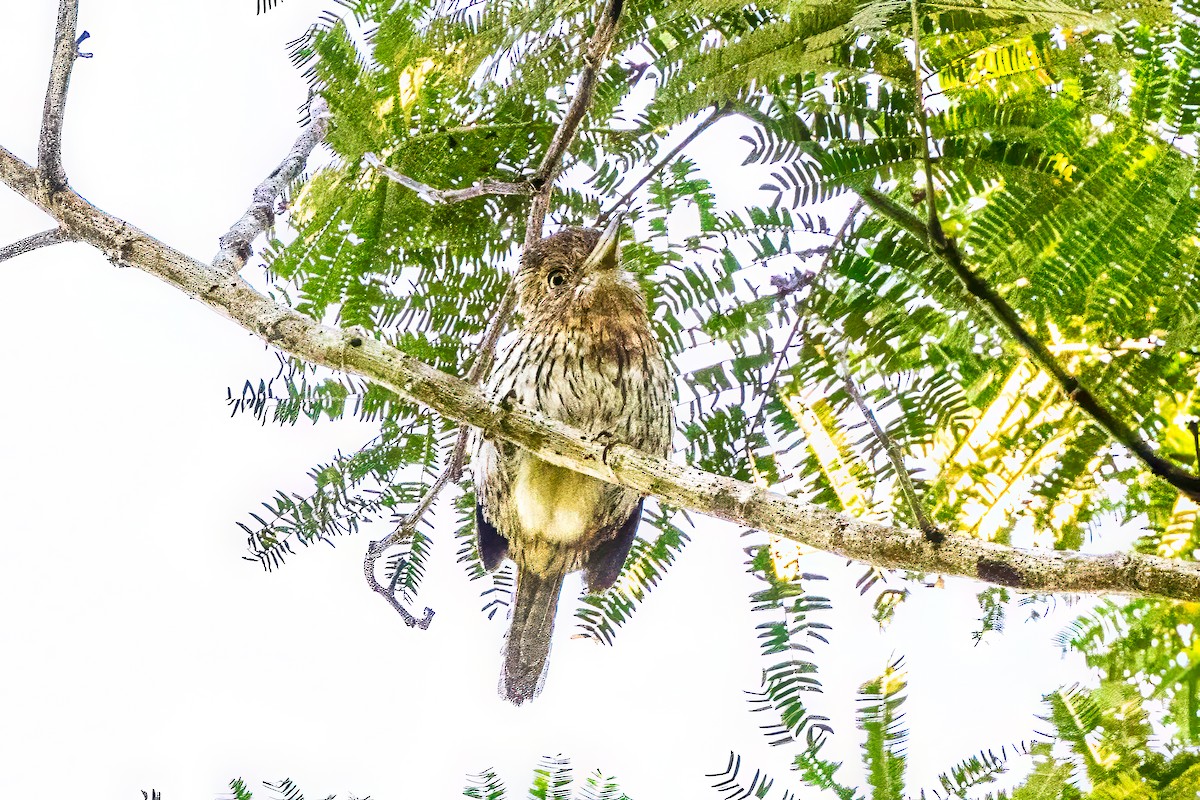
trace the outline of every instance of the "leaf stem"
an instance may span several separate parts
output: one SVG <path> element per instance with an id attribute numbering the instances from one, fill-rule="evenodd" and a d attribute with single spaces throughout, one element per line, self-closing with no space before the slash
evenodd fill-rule
<path id="1" fill-rule="evenodd" d="M 602 226 L 618 209 L 628 204 L 639 189 L 651 180 L 678 157 L 681 152 L 705 131 L 721 118 L 730 114 L 733 107 L 731 103 L 725 103 L 713 110 L 713 113 L 701 122 L 677 145 L 658 162 L 632 187 L 610 207 L 602 212 L 597 219 L 597 227 Z"/>
<path id="2" fill-rule="evenodd" d="M 895 472 L 900 489 L 919 528 L 931 542 L 940 543 L 944 535 L 926 514 L 921 501 L 917 494 L 910 475 L 905 465 L 901 449 L 882 427 L 853 378 L 847 359 L 843 353 L 842 368 L 845 389 L 870 427 L 875 438 L 883 448 Z"/>

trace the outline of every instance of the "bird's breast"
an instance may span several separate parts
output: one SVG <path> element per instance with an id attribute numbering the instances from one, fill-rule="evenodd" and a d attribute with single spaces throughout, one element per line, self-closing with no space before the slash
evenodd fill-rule
<path id="1" fill-rule="evenodd" d="M 534 457 L 526 457 L 520 461 L 512 486 L 511 497 L 519 524 L 526 536 L 561 545 L 577 544 L 595 534 L 603 484 L 588 476 L 550 464 Z"/>

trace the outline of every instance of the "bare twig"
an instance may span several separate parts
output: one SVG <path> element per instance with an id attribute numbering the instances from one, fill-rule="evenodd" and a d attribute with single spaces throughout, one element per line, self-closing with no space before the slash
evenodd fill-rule
<path id="1" fill-rule="evenodd" d="M 70 236 L 60 227 L 32 235 L 0 249 L 0 262 L 4 261 L 37 249 L 72 240 Z"/>
<path id="2" fill-rule="evenodd" d="M 725 103 L 716 109 L 693 129 L 687 136 L 658 162 L 632 187 L 610 207 L 602 212 L 597 219 L 597 226 L 603 225 L 613 213 L 631 201 L 636 192 L 675 160 L 681 152 L 699 136 L 721 118 L 730 114 L 733 107 L 731 103 Z"/>
<path id="3" fill-rule="evenodd" d="M 376 546 L 381 542 L 372 542 L 364 555 L 364 576 L 371 590 L 381 595 L 401 616 L 406 625 L 424 630 L 428 628 L 435 614 L 432 608 L 426 606 L 423 616 L 419 619 L 406 609 L 396 596 L 394 582 L 390 586 L 385 587 L 379 583 L 375 575 L 375 565 L 382 552 L 382 548 L 376 551 Z"/>
<path id="4" fill-rule="evenodd" d="M 325 138 L 329 120 L 329 109 L 325 100 L 317 95 L 310 103 L 310 121 L 296 140 L 285 158 L 253 192 L 251 204 L 241 218 L 220 239 L 220 249 L 213 262 L 215 268 L 229 272 L 238 272 L 252 255 L 252 241 L 274 224 L 274 201 L 301 172 L 313 150 Z"/>
<path id="5" fill-rule="evenodd" d="M 384 597 L 401 616 L 409 627 L 417 627 L 423 630 L 428 628 L 435 614 L 433 609 L 426 607 L 422 618 L 418 619 L 401 604 L 395 593 L 396 576 L 399 572 L 399 566 L 390 585 L 386 587 L 379 583 L 375 573 L 377 561 L 387 549 L 411 537 L 420 521 L 433 505 L 440 491 L 451 478 L 451 469 L 445 469 L 426 493 L 413 511 L 404 518 L 393 533 L 381 540 L 370 542 L 364 555 L 364 575 L 371 590 Z"/>
<path id="6" fill-rule="evenodd" d="M 57 18 L 54 49 L 48 85 L 45 99 L 38 151 L 38 162 L 39 170 L 48 190 L 55 193 L 67 186 L 67 177 L 62 162 L 62 131 L 68 87 L 72 68 L 78 53 L 78 42 L 76 34 L 78 11 L 78 0 L 60 0 Z"/>
<path id="7" fill-rule="evenodd" d="M 411 538 L 413 532 L 423 516 L 431 509 L 440 493 L 448 483 L 456 482 L 460 479 L 465 462 L 470 427 L 465 425 L 459 428 L 451 455 L 438 477 L 422 497 L 413 511 L 403 518 L 391 534 L 384 538 L 371 543 L 366 554 L 370 572 L 373 576 L 374 563 L 385 550 Z"/>
<path id="8" fill-rule="evenodd" d="M 431 205 L 444 205 L 453 204 L 484 196 L 505 195 L 530 195 L 536 191 L 529 182 L 505 182 L 489 180 L 463 189 L 440 190 L 411 178 L 389 167 L 374 153 L 366 153 L 363 158 L 368 164 L 389 179 L 415 192 L 419 198 Z"/>
<path id="9" fill-rule="evenodd" d="M 421 520 L 431 509 L 443 488 L 450 482 L 456 482 L 460 477 L 465 457 L 469 428 L 463 425 L 459 430 L 451 457 L 434 483 L 424 494 L 416 507 L 402 519 L 393 532 L 383 539 L 371 542 L 364 553 L 364 575 L 371 590 L 384 597 L 400 615 L 409 627 L 418 627 L 423 630 L 428 628 L 435 613 L 433 609 L 426 607 L 423 617 L 419 620 L 399 602 L 395 590 L 396 580 L 400 570 L 397 568 L 390 585 L 386 587 L 379 583 L 376 576 L 376 564 L 386 550 L 411 538 Z"/>
<path id="10" fill-rule="evenodd" d="M 935 547 L 919 532 L 851 518 L 760 487 L 673 463 L 623 444 L 596 440 L 571 427 L 516 406 L 493 404 L 478 388 L 457 377 L 443 373 L 382 342 L 348 331 L 327 327 L 261 294 L 241 277 L 213 269 L 94 206 L 69 188 L 52 195 L 40 184 L 39 171 L 0 146 L 0 179 L 85 242 L 105 253 L 120 253 L 123 263 L 146 271 L 226 316 L 270 344 L 305 361 L 365 377 L 452 420 L 482 429 L 485 435 L 511 442 L 548 462 L 750 528 L 771 532 L 820 550 L 881 567 L 965 576 L 1026 591 L 1113 593 L 1200 601 L 1200 564 L 1131 553 L 1096 555 L 1043 549 L 1025 550 L 969 537 L 951 536 Z"/>
<path id="11" fill-rule="evenodd" d="M 797 302 L 795 309 L 796 319 L 783 346 L 776 357 L 771 375 L 765 385 L 759 389 L 763 392 L 763 398 L 747 432 L 746 440 L 748 449 L 750 437 L 762 426 L 768 395 L 780 374 L 794 340 L 805 331 L 808 320 L 807 307 L 812 295 L 811 290 Z M 841 227 L 835 234 L 825 253 L 820 265 L 814 274 L 810 286 L 816 284 L 826 271 L 835 252 L 849 230 L 863 205 L 863 201 L 858 201 L 851 209 Z M 753 457 L 749 460 L 753 468 Z"/>
<path id="12" fill-rule="evenodd" d="M 591 105 L 598 74 L 612 46 L 622 11 L 624 0 L 606 0 L 584 55 L 584 67 L 577 82 L 576 93 L 564 116 L 538 169 L 530 180 L 536 188 L 553 183 L 561 170 L 563 159 Z"/>
<path id="13" fill-rule="evenodd" d="M 844 387 L 871 429 L 875 438 L 883 448 L 896 474 L 901 491 L 920 529 L 930 541 L 939 544 L 944 535 L 928 517 L 917 494 L 909 473 L 904 463 L 903 455 L 899 447 L 880 425 L 874 413 L 854 381 L 847 360 L 843 353 L 842 362 L 842 369 L 844 377 Z"/>

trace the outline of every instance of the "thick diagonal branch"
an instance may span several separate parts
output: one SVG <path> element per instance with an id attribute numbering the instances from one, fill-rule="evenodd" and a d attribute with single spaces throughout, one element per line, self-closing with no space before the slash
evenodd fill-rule
<path id="1" fill-rule="evenodd" d="M 53 217 L 70 234 L 128 265 L 155 275 L 284 351 L 306 361 L 366 377 L 453 420 L 482 429 L 483 435 L 516 443 L 545 461 L 661 498 L 669 503 L 786 537 L 817 549 L 883 567 L 965 576 L 1018 589 L 1041 592 L 1091 592 L 1142 595 L 1200 602 L 1200 565 L 1132 553 L 1100 556 L 1053 550 L 1023 550 L 968 537 L 948 537 L 942 545 L 933 545 L 918 531 L 889 527 L 845 516 L 754 485 L 675 464 L 625 445 L 595 440 L 570 427 L 525 410 L 491 403 L 475 385 L 437 370 L 392 347 L 356 333 L 327 327 L 262 295 L 240 277 L 198 261 L 101 210 L 70 190 L 51 193 L 39 183 L 37 170 L 0 147 L 0 180 Z"/>
<path id="2" fill-rule="evenodd" d="M 39 169 L 49 189 L 55 191 L 64 188 L 68 182 L 61 156 L 62 132 L 68 86 L 73 65 L 78 53 L 76 30 L 78 11 L 78 0 L 60 0 L 55 35 L 55 41 L 49 80 L 45 99 L 38 151 L 38 163 Z"/>
<path id="3" fill-rule="evenodd" d="M 879 190 L 871 188 L 859 190 L 859 195 L 872 209 L 912 235 L 932 254 L 950 268 L 970 297 L 979 302 L 996 323 L 1005 331 L 1038 367 L 1052 377 L 1066 397 L 1089 416 L 1107 435 L 1130 451 L 1155 475 L 1196 500 L 1200 500 L 1200 477 L 1161 457 L 1142 436 L 1092 395 L 1055 357 L 1046 345 L 1026 330 L 1020 316 L 994 288 L 967 264 L 955 241 L 944 234 L 936 210 L 927 122 L 921 98 L 919 23 L 915 2 L 912 0 L 915 82 L 917 97 L 916 111 L 923 141 L 923 154 L 926 177 L 926 198 L 928 205 L 928 222 L 923 221 L 906 208 Z M 765 126 L 771 125 L 770 119 L 753 108 L 739 107 L 739 112 Z"/>
<path id="4" fill-rule="evenodd" d="M 310 121 L 296 140 L 285 158 L 253 192 L 252 201 L 244 214 L 219 240 L 220 249 L 213 262 L 215 268 L 229 272 L 238 272 L 252 255 L 252 242 L 274 223 L 276 199 L 301 172 L 313 150 L 324 138 L 328 129 L 329 112 L 327 102 L 319 96 L 313 98 L 309 109 Z"/>
<path id="5" fill-rule="evenodd" d="M 1004 329 L 1038 367 L 1052 377 L 1066 397 L 1089 416 L 1108 435 L 1132 453 L 1155 475 L 1194 499 L 1200 500 L 1200 477 L 1183 469 L 1159 455 L 1147 441 L 1086 389 L 1053 355 L 1044 343 L 1027 331 L 1018 314 L 990 284 L 967 265 L 954 240 L 943 235 L 934 236 L 927 225 L 901 205 L 877 190 L 863 190 L 860 195 L 872 208 L 910 233 L 951 270 L 968 293 L 982 305 L 997 324 Z"/>

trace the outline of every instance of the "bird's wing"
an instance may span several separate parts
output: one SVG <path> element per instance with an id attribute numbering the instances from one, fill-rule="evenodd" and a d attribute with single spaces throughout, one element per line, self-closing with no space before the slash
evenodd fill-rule
<path id="1" fill-rule="evenodd" d="M 508 542 L 489 518 L 495 519 L 496 510 L 503 495 L 507 493 L 509 482 L 509 470 L 493 442 L 478 438 L 473 461 L 473 480 L 476 491 L 476 519 L 478 553 L 486 570 L 491 571 L 498 567 L 507 554 Z"/>
<path id="2" fill-rule="evenodd" d="M 507 555 L 508 542 L 491 523 L 486 520 L 482 503 L 477 501 L 476 506 L 477 540 L 478 552 L 486 570 L 491 571 L 496 569 Z"/>
<path id="3" fill-rule="evenodd" d="M 615 536 L 602 542 L 589 553 L 585 568 L 585 576 L 589 593 L 597 593 L 606 590 L 613 585 L 619 575 L 633 543 L 641 518 L 644 499 L 639 498 L 628 518 L 618 528 Z"/>

